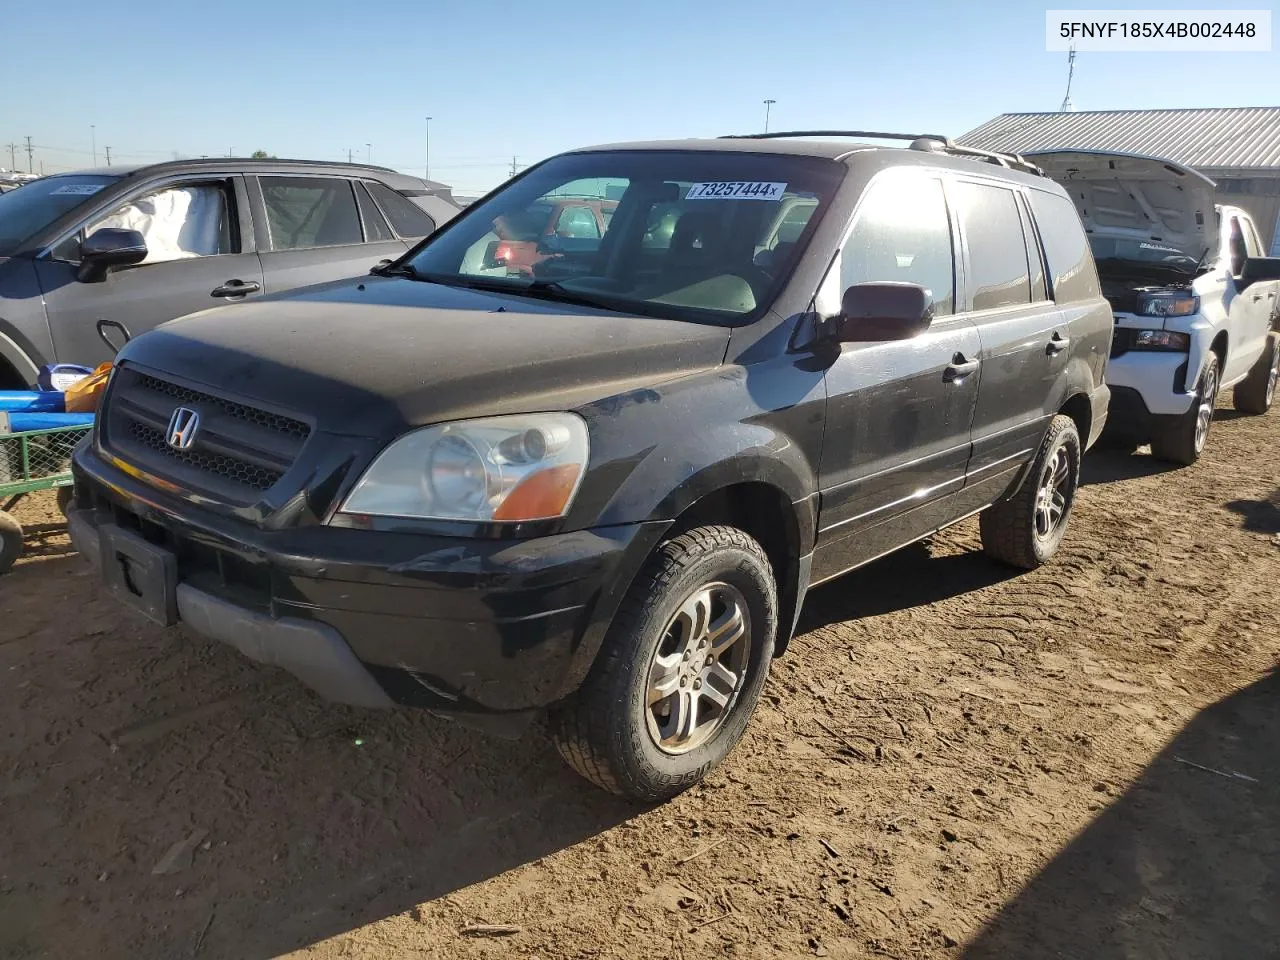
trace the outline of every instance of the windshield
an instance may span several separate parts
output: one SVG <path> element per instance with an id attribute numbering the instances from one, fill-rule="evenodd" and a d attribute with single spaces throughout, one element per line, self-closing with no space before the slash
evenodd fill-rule
<path id="1" fill-rule="evenodd" d="M 1100 236 L 1095 235 L 1088 238 L 1096 261 L 1117 260 L 1151 266 L 1165 266 L 1172 270 L 1185 271 L 1194 270 L 1199 263 L 1202 251 L 1184 251 L 1175 246 L 1159 241 Z"/>
<path id="2" fill-rule="evenodd" d="M 419 279 L 594 305 L 618 311 L 714 323 L 741 323 L 764 311 L 785 282 L 846 169 L 843 164 L 821 158 L 710 151 L 615 151 L 565 155 L 547 161 L 484 202 L 472 205 L 407 261 Z"/>
<path id="3" fill-rule="evenodd" d="M 116 179 L 108 176 L 54 176 L 35 180 L 16 190 L 0 194 L 0 256 L 9 256 L 25 242 L 65 214 L 86 201 Z"/>

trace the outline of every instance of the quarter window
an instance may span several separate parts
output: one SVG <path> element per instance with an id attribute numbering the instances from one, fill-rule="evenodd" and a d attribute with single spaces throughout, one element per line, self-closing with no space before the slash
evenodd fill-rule
<path id="1" fill-rule="evenodd" d="M 955 184 L 955 195 L 965 231 L 969 257 L 968 283 L 971 299 L 971 309 L 980 310 L 1030 303 L 1030 282 L 1026 243 L 1014 193 L 1004 187 L 960 181 Z"/>
<path id="2" fill-rule="evenodd" d="M 363 243 L 360 220 L 350 182 L 339 179 L 291 177 L 261 177 L 260 181 L 273 249 L 298 249 Z"/>
<path id="3" fill-rule="evenodd" d="M 912 178 L 885 180 L 872 185 L 859 204 L 850 235 L 842 250 L 840 271 L 841 291 L 856 283 L 893 281 L 918 284 L 930 293 L 934 300 L 936 316 L 954 313 L 954 259 L 946 204 L 941 184 L 936 178 Z"/>
<path id="4" fill-rule="evenodd" d="M 369 182 L 367 186 L 387 217 L 399 238 L 416 239 L 427 236 L 435 231 L 436 225 L 432 218 L 412 202 L 381 183 Z"/>

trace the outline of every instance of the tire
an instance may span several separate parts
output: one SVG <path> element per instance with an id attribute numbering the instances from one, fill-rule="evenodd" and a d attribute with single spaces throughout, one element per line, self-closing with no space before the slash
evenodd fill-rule
<path id="1" fill-rule="evenodd" d="M 644 804 L 668 800 L 696 783 L 725 758 L 743 735 L 766 679 L 776 637 L 778 613 L 776 587 L 770 564 L 758 542 L 740 530 L 725 526 L 701 526 L 663 543 L 645 564 L 611 624 L 602 647 L 582 687 L 550 712 L 550 732 L 563 759 L 579 774 L 605 790 Z M 732 624 L 734 608 L 741 616 L 741 634 L 712 660 L 714 645 L 698 647 L 697 640 L 713 641 L 716 624 Z M 709 719 L 701 730 L 680 728 L 676 708 L 692 703 Z M 668 661 L 660 686 L 651 691 L 651 679 L 663 668 L 658 659 Z M 712 630 L 699 630 L 684 614 L 701 610 L 697 619 Z M 651 702 L 650 694 L 669 687 L 672 692 Z M 733 684 L 725 682 L 724 671 L 736 678 Z"/>
<path id="2" fill-rule="evenodd" d="M 10 514 L 0 510 L 0 574 L 8 572 L 19 557 L 23 549 L 23 529 L 20 523 Z"/>
<path id="3" fill-rule="evenodd" d="M 71 485 L 66 485 L 57 488 L 57 506 L 64 518 L 67 516 L 68 510 L 74 499 L 74 487 Z"/>
<path id="4" fill-rule="evenodd" d="M 1182 416 L 1161 418 L 1153 433 L 1151 444 L 1153 456 L 1157 459 L 1186 466 L 1194 464 L 1200 457 L 1206 445 L 1214 414 L 1214 407 L 1219 381 L 1219 358 L 1211 352 L 1200 375 L 1195 400 L 1190 410 Z"/>
<path id="5" fill-rule="evenodd" d="M 979 516 L 981 539 L 984 551 L 995 560 L 1023 569 L 1035 569 L 1051 559 L 1063 539 L 1078 488 L 1082 451 L 1081 441 L 1074 420 L 1064 415 L 1057 415 L 1053 419 L 1027 477 L 1015 495 L 988 508 Z"/>
<path id="6" fill-rule="evenodd" d="M 1280 377 L 1280 335 L 1272 333 L 1268 334 L 1266 347 L 1251 370 L 1247 378 L 1234 388 L 1233 397 L 1236 409 L 1244 414 L 1257 415 L 1265 414 L 1271 407 Z"/>

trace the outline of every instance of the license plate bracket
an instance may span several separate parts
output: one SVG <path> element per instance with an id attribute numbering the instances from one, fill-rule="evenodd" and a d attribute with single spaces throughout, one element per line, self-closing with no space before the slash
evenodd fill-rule
<path id="1" fill-rule="evenodd" d="M 139 536 L 114 524 L 106 524 L 99 529 L 103 578 L 107 587 L 118 600 L 131 606 L 153 621 L 164 626 L 171 626 L 177 622 L 176 588 L 177 584 L 177 559 L 174 553 L 152 544 Z"/>

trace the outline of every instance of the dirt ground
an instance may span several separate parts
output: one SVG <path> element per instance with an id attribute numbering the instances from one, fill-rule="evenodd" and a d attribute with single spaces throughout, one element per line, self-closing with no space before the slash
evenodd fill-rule
<path id="1" fill-rule="evenodd" d="M 538 730 L 516 743 L 488 739 L 417 712 L 370 713 L 326 705 L 287 675 L 259 668 L 228 649 L 139 623 L 102 596 L 65 538 L 50 497 L 28 499 L 16 512 L 31 527 L 27 557 L 0 587 L 0 958 L 507 958 L 705 957 L 1230 958 L 1280 958 L 1280 416 L 1239 418 L 1226 406 L 1197 467 L 1166 471 L 1145 455 L 1091 454 L 1067 543 L 1051 567 L 1017 577 L 978 554 L 977 523 L 969 522 L 814 592 L 789 655 L 778 662 L 748 737 L 706 784 L 657 809 L 639 810 L 595 791 L 563 768 Z M 508 935 L 468 931 L 476 924 L 507 925 Z"/>

